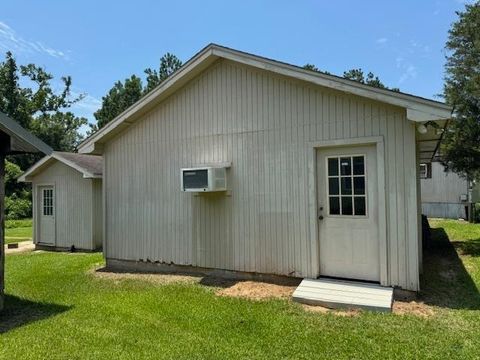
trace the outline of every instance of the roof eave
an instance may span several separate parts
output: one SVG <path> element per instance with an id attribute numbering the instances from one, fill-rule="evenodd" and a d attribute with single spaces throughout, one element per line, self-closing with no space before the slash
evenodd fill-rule
<path id="1" fill-rule="evenodd" d="M 173 75 L 160 84 L 157 88 L 132 105 L 110 122 L 103 128 L 80 144 L 78 148 L 78 153 L 102 155 L 103 151 L 102 143 L 131 124 L 134 118 L 148 111 L 159 102 L 170 95 L 217 60 L 219 58 L 213 55 L 212 46 L 209 45 L 198 53 L 184 65 Z"/>
<path id="2" fill-rule="evenodd" d="M 6 133 L 11 139 L 12 152 L 27 152 L 34 153 L 41 152 L 47 155 L 52 153 L 53 149 L 46 144 L 21 126 L 15 121 L 2 112 L 0 112 L 0 130 Z M 16 149 L 15 144 L 19 145 L 22 149 Z"/>
<path id="3" fill-rule="evenodd" d="M 218 59 L 223 58 L 285 76 L 297 79 L 336 90 L 404 108 L 407 110 L 407 119 L 416 122 L 421 122 L 451 119 L 452 108 L 445 104 L 435 101 L 418 97 L 411 95 L 373 87 L 335 76 L 311 71 L 292 65 L 212 44 L 211 44 L 192 57 L 186 64 L 154 90 L 127 109 L 103 128 L 79 145 L 78 152 L 88 154 L 103 154 L 103 143 L 130 125 L 140 116 L 171 94 Z"/>
<path id="4" fill-rule="evenodd" d="M 33 165 L 22 174 L 17 180 L 19 182 L 31 182 L 33 177 L 37 174 L 42 171 L 42 169 L 50 164 L 54 160 L 58 161 L 76 170 L 82 174 L 83 178 L 89 178 L 93 179 L 98 178 L 102 178 L 102 175 L 92 173 L 84 169 L 76 164 L 61 156 L 59 153 L 54 152 L 50 155 L 46 156 Z"/>

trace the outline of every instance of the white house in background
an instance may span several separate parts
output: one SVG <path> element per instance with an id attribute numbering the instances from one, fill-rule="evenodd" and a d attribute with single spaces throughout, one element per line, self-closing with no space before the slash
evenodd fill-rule
<path id="1" fill-rule="evenodd" d="M 200 51 L 171 77 L 79 146 L 80 153 L 103 155 L 104 237 L 104 253 L 108 267 L 166 271 L 178 269 L 196 271 L 210 269 L 231 271 L 238 276 L 250 276 L 255 273 L 311 278 L 322 276 L 374 281 L 383 285 L 418 291 L 421 264 L 419 163 L 431 160 L 442 133 L 428 123 L 435 122 L 442 128 L 451 117 L 451 108 L 442 103 L 402 93 L 371 87 L 338 77 L 311 71 L 287 64 L 212 44 Z"/>
<path id="2" fill-rule="evenodd" d="M 71 249 L 73 245 L 76 249 L 87 250 L 95 250 L 102 247 L 102 157 L 98 156 L 61 152 L 53 152 L 52 154 L 43 158 L 28 170 L 18 180 L 32 183 L 33 197 L 34 241 L 37 248 Z"/>
<path id="3" fill-rule="evenodd" d="M 445 168 L 440 161 L 432 161 L 431 163 L 425 164 L 420 164 L 421 190 L 422 213 L 429 217 L 445 218 L 460 219 L 458 218 L 467 219 L 469 206 L 469 190 L 470 182 L 453 172 L 445 172 Z"/>

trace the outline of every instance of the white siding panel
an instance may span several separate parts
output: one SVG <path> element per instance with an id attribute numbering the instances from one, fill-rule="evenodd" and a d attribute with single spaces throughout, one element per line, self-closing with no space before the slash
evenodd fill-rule
<path id="1" fill-rule="evenodd" d="M 106 145 L 105 150 L 105 172 L 107 247 L 106 258 L 133 260 L 145 260 L 244 271 L 313 277 L 319 272 L 312 260 L 309 223 L 308 160 L 311 141 L 339 139 L 347 137 L 383 136 L 385 140 L 386 189 L 388 244 L 388 271 L 391 284 L 417 290 L 418 282 L 415 278 L 416 264 L 407 259 L 417 248 L 416 222 L 411 215 L 417 212 L 416 200 L 411 198 L 416 190 L 414 170 L 404 171 L 408 166 L 415 166 L 414 128 L 405 118 L 405 110 L 285 78 L 227 61 L 219 61 Z M 195 194 L 180 192 L 180 168 L 225 160 L 233 163 L 228 172 L 229 194 Z"/>

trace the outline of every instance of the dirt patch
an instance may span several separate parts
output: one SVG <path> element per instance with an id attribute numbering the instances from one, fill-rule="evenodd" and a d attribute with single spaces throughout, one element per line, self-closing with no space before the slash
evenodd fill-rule
<path id="1" fill-rule="evenodd" d="M 9 254 L 25 252 L 33 251 L 35 247 L 35 246 L 32 241 L 20 241 L 22 242 L 18 242 L 18 247 L 9 249 L 7 245 L 5 245 L 5 254 Z"/>
<path id="2" fill-rule="evenodd" d="M 134 273 L 128 273 L 112 272 L 104 271 L 98 268 L 95 268 L 89 271 L 90 274 L 98 278 L 112 281 L 117 284 L 121 281 L 126 280 L 137 280 L 149 282 L 156 284 L 163 285 L 177 283 L 184 283 L 191 284 L 200 282 L 201 278 L 192 276 L 171 274 L 156 274 Z"/>
<path id="3" fill-rule="evenodd" d="M 176 283 L 197 284 L 219 288 L 215 292 L 216 296 L 229 297 L 235 297 L 257 301 L 271 299 L 283 299 L 290 300 L 294 291 L 298 285 L 297 282 L 288 281 L 273 283 L 257 281 L 244 281 L 234 280 L 218 277 L 205 277 L 177 274 L 156 274 L 111 272 L 107 271 L 102 268 L 95 268 L 89 271 L 91 275 L 101 279 L 110 280 L 117 284 L 124 280 L 136 280 L 145 281 L 160 285 L 164 285 Z M 410 301 L 395 301 L 393 307 L 393 314 L 400 315 L 413 315 L 427 318 L 435 314 L 433 308 L 422 302 Z M 325 307 L 302 304 L 304 311 L 322 314 L 331 314 L 343 317 L 354 317 L 361 314 L 363 310 L 353 309 L 330 309 Z"/>
<path id="4" fill-rule="evenodd" d="M 249 281 L 240 281 L 232 285 L 232 286 L 221 289 L 215 293 L 219 296 L 239 297 L 254 300 L 260 300 L 273 298 L 286 299 L 291 297 L 296 287 L 291 285 L 284 285 L 261 282 Z"/>
<path id="5" fill-rule="evenodd" d="M 393 305 L 392 313 L 399 315 L 413 315 L 425 318 L 432 317 L 435 313 L 432 307 L 422 302 L 410 301 L 411 302 L 395 301 Z"/>

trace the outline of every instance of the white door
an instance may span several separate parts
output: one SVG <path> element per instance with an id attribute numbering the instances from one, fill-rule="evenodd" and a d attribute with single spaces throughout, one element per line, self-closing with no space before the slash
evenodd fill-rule
<path id="1" fill-rule="evenodd" d="M 53 186 L 39 186 L 38 189 L 39 204 L 38 209 L 38 213 L 39 227 L 38 231 L 39 237 L 38 242 L 44 244 L 55 245 L 55 194 Z"/>
<path id="2" fill-rule="evenodd" d="M 374 281 L 379 281 L 380 277 L 379 254 L 378 205 L 376 146 L 339 147 L 318 150 L 317 157 L 317 174 L 318 212 L 320 252 L 320 275 L 325 276 Z"/>

